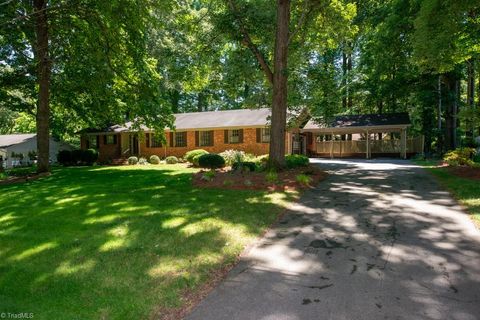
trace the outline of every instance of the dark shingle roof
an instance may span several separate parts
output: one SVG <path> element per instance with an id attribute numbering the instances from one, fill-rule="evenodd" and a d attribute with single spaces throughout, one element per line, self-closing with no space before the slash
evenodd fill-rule
<path id="1" fill-rule="evenodd" d="M 327 128 L 340 128 L 363 127 L 391 126 L 400 125 L 411 125 L 410 119 L 408 113 L 390 113 L 388 114 L 375 114 L 353 115 L 344 115 L 335 117 L 333 121 L 328 125 L 322 124 L 318 124 L 318 122 L 312 119 L 308 122 L 304 128 L 304 130 L 312 129 Z"/>

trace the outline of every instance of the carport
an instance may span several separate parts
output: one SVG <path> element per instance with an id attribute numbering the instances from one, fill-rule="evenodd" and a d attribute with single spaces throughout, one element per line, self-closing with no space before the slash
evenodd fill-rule
<path id="1" fill-rule="evenodd" d="M 413 137 L 407 137 L 407 131 L 411 124 L 410 119 L 407 113 L 392 113 L 390 114 L 379 114 L 347 115 L 335 117 L 333 121 L 328 124 L 314 119 L 310 120 L 301 131 L 307 136 L 307 151 L 310 156 L 327 157 L 333 158 L 338 157 L 364 157 L 368 159 L 377 156 L 398 156 L 405 159 L 410 155 L 423 152 L 423 145 L 424 141 L 423 136 Z"/>

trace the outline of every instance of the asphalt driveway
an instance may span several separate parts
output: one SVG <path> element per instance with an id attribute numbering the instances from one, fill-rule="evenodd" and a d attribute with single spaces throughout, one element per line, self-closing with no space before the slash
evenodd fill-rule
<path id="1" fill-rule="evenodd" d="M 337 161 L 313 160 L 330 172 L 330 176 L 316 188 L 305 193 L 299 203 L 293 206 L 284 217 L 242 260 L 227 277 L 186 319 L 199 319 L 291 320 L 302 319 L 431 319 L 466 320 L 480 319 L 480 233 L 454 200 L 422 169 L 407 161 Z"/>

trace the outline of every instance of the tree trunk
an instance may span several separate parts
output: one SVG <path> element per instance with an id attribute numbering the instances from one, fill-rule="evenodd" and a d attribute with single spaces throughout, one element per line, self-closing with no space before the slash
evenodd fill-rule
<path id="1" fill-rule="evenodd" d="M 289 20 L 290 22 L 290 0 L 277 0 L 277 20 L 274 59 L 273 93 L 272 104 L 271 131 L 271 137 L 269 153 L 269 166 L 276 168 L 281 168 L 285 167 L 285 141 L 286 123 L 287 101 L 288 60 Z"/>
<path id="2" fill-rule="evenodd" d="M 179 111 L 180 92 L 177 90 L 175 89 L 170 91 L 170 99 L 172 107 L 172 112 L 174 113 L 178 113 Z"/>
<path id="3" fill-rule="evenodd" d="M 443 144 L 442 123 L 442 87 L 441 89 L 442 82 L 441 75 L 439 75 L 438 78 L 438 86 L 437 91 L 438 95 L 438 99 L 437 120 L 438 137 L 437 144 L 437 153 L 442 155 L 443 151 Z"/>
<path id="4" fill-rule="evenodd" d="M 456 104 L 457 96 L 456 98 L 457 76 L 452 72 L 445 75 L 445 79 L 446 97 L 445 124 L 445 146 L 446 150 L 450 150 L 455 149 L 456 111 Z"/>
<path id="5" fill-rule="evenodd" d="M 474 103 L 475 87 L 475 74 L 474 72 L 475 68 L 473 59 L 469 59 L 467 62 L 467 105 L 470 112 L 473 112 L 475 107 Z M 474 132 L 474 124 L 470 116 L 466 121 L 466 138 L 473 138 Z"/>
<path id="6" fill-rule="evenodd" d="M 345 46 L 347 45 L 344 45 L 344 48 L 342 54 L 342 71 L 343 75 L 342 82 L 343 88 L 342 105 L 342 109 L 344 112 L 347 108 L 347 98 L 348 94 L 347 87 L 347 56 L 345 50 Z"/>
<path id="7" fill-rule="evenodd" d="M 347 105 L 348 109 L 352 109 L 353 105 L 353 97 L 352 97 L 350 85 L 351 81 L 352 61 L 352 56 L 351 51 L 352 49 L 350 47 L 349 51 L 350 50 L 347 56 Z"/>
<path id="8" fill-rule="evenodd" d="M 205 96 L 203 92 L 199 92 L 197 98 L 197 111 L 199 112 L 203 112 L 204 110 L 205 100 Z"/>
<path id="9" fill-rule="evenodd" d="M 48 23 L 47 14 L 47 0 L 33 0 L 34 8 L 36 43 L 35 50 L 37 66 L 39 91 L 38 100 L 36 120 L 37 138 L 37 152 L 38 156 L 37 169 L 38 173 L 50 171 L 49 160 L 49 118 L 50 112 L 49 103 L 49 99 L 51 64 L 49 57 Z"/>

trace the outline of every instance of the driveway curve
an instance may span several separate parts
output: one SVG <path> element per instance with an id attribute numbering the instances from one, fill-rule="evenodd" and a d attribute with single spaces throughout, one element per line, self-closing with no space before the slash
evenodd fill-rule
<path id="1" fill-rule="evenodd" d="M 334 319 L 430 319 L 471 320 L 480 319 L 480 234 L 468 217 L 446 191 L 442 190 L 433 178 L 421 168 L 407 161 L 327 160 L 312 160 L 331 174 L 318 187 L 305 192 L 300 201 L 292 206 L 287 213 L 241 260 L 231 271 L 225 280 L 204 299 L 186 319 L 192 320 L 200 319 L 261 320 Z"/>

